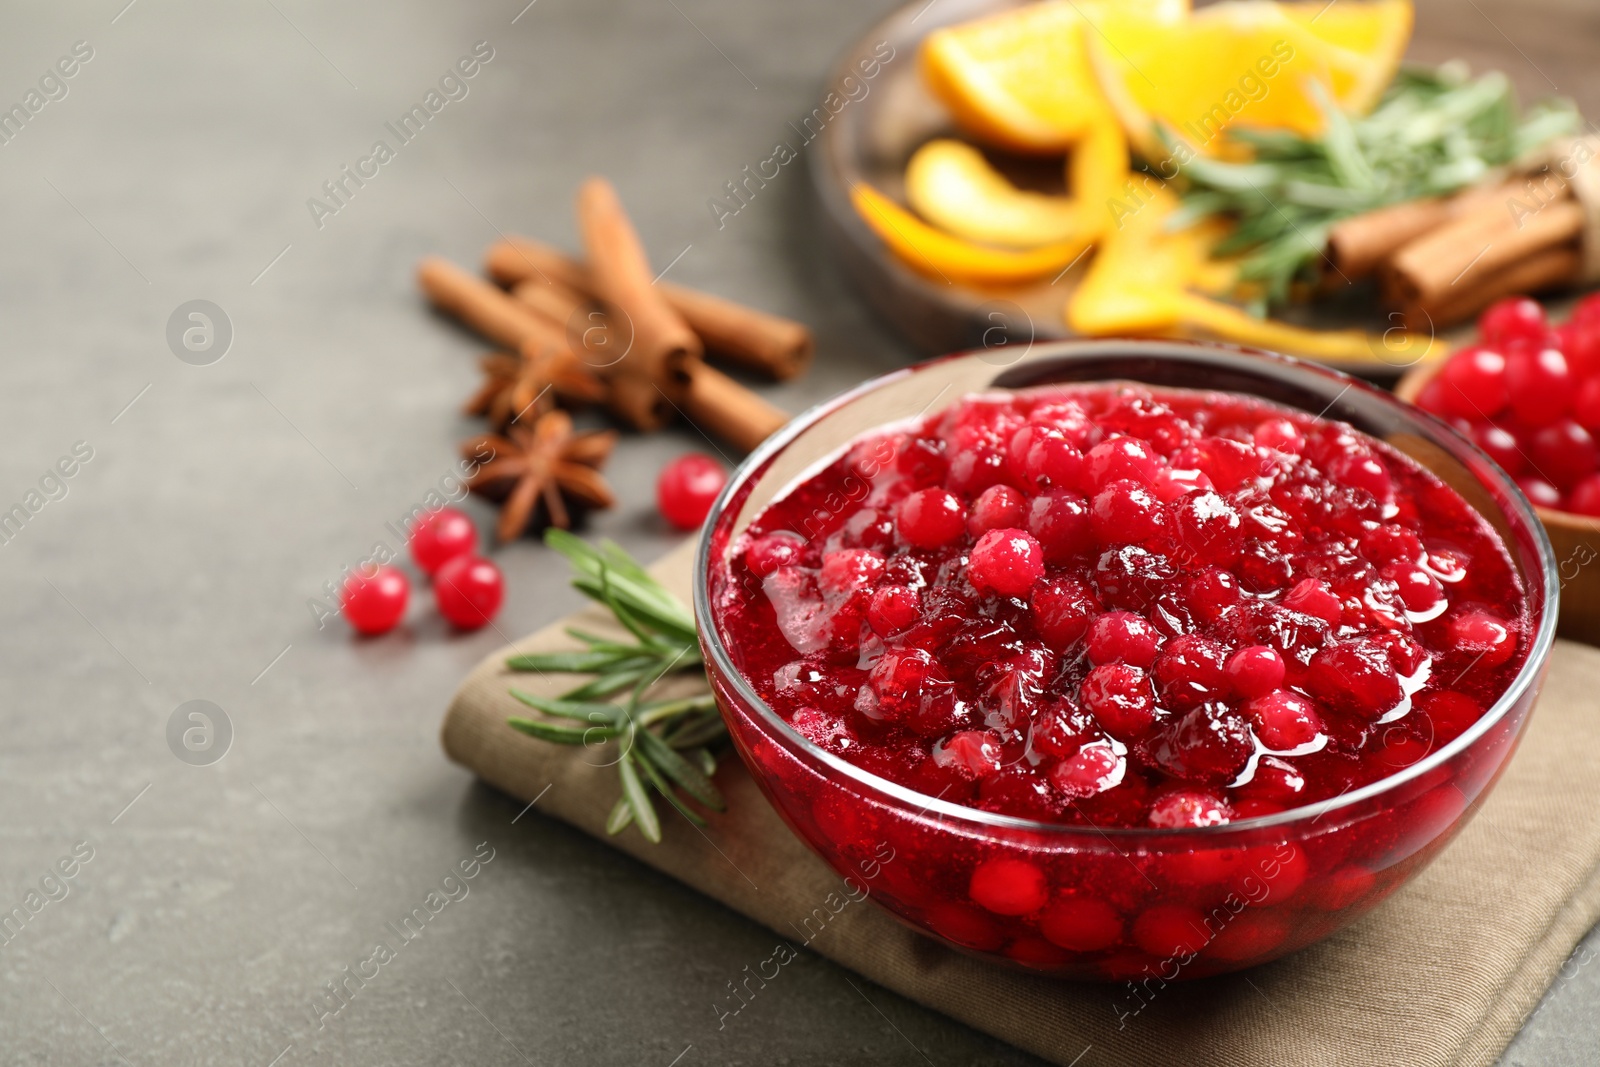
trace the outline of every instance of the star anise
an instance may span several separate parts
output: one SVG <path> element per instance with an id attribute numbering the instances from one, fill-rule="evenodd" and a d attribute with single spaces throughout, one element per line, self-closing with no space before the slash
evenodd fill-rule
<path id="1" fill-rule="evenodd" d="M 549 524 L 566 530 L 571 520 L 566 498 L 591 507 L 604 508 L 614 504 L 614 496 L 599 470 L 610 455 L 618 436 L 614 430 L 575 432 L 570 415 L 559 409 L 541 414 L 535 422 L 512 421 L 504 434 L 486 434 L 462 444 L 463 456 L 480 457 L 488 450 L 492 455 L 466 482 L 473 491 L 505 494 L 496 533 L 502 543 L 522 535 L 533 517 L 536 505 L 542 502 Z"/>
<path id="2" fill-rule="evenodd" d="M 484 382 L 465 407 L 466 414 L 485 416 L 493 427 L 502 429 L 513 422 L 550 409 L 556 397 L 575 403 L 595 403 L 605 398 L 604 384 L 569 351 L 541 347 L 531 354 L 495 352 L 481 358 L 480 364 L 485 376 Z"/>

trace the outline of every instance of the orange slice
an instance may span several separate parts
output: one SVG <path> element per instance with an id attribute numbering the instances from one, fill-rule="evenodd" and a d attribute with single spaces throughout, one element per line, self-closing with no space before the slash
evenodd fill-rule
<path id="1" fill-rule="evenodd" d="M 1071 147 L 1106 107 L 1083 43 L 1116 0 L 1045 0 L 1039 3 L 932 32 L 922 44 L 918 59 L 928 88 L 947 106 L 962 129 L 983 142 L 1021 152 L 1056 154 Z M 1120 7 L 1158 23 L 1179 23 L 1187 13 L 1189 0 L 1120 0 Z"/>
<path id="2" fill-rule="evenodd" d="M 993 168 L 978 149 L 966 143 L 944 138 L 925 143 L 911 158 L 905 174 L 907 203 L 925 220 L 959 237 L 1011 248 L 1031 248 L 1076 238 L 1084 233 L 1089 224 L 1082 205 L 1073 198 L 1020 190 Z"/>
<path id="3" fill-rule="evenodd" d="M 965 281 L 981 284 L 1004 284 L 1030 281 L 1063 271 L 1083 255 L 1091 240 L 1080 237 L 1024 251 L 995 248 L 963 240 L 930 226 L 864 182 L 852 187 L 852 202 L 863 219 L 899 258 L 915 269 L 947 282 Z"/>
<path id="4" fill-rule="evenodd" d="M 1342 98 L 1349 111 L 1364 112 L 1375 106 L 1397 71 L 1412 32 L 1414 17 L 1413 0 L 1368 0 L 1361 2 L 1346 0 L 1331 4 L 1323 0 L 1279 4 L 1282 13 L 1304 30 L 1356 60 L 1343 60 L 1352 81 L 1344 90 Z"/>

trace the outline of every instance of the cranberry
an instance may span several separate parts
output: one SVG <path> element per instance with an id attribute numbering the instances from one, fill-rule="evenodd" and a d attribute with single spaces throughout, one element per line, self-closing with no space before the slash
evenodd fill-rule
<path id="1" fill-rule="evenodd" d="M 1419 564 L 1395 562 L 1383 566 L 1379 571 L 1383 578 L 1396 584 L 1399 596 L 1408 611 L 1425 615 L 1435 611 L 1444 599 L 1443 589 L 1438 580 L 1425 568 Z"/>
<path id="2" fill-rule="evenodd" d="M 1394 562 L 1419 563 L 1424 553 L 1421 541 L 1415 531 L 1397 524 L 1386 524 L 1377 527 L 1363 535 L 1359 544 L 1362 553 L 1367 559 L 1380 564 Z"/>
<path id="3" fill-rule="evenodd" d="M 943 482 L 949 469 L 942 441 L 923 437 L 907 437 L 900 439 L 895 451 L 895 468 L 916 487 L 922 487 Z"/>
<path id="4" fill-rule="evenodd" d="M 967 520 L 967 532 L 975 539 L 991 529 L 1023 527 L 1027 513 L 1027 500 L 1018 490 L 1006 485 L 995 485 L 984 491 L 973 504 Z"/>
<path id="5" fill-rule="evenodd" d="M 1592 293 L 1579 301 L 1574 308 L 1570 321 L 1574 324 L 1587 327 L 1592 326 L 1600 326 L 1600 295 Z"/>
<path id="6" fill-rule="evenodd" d="M 1478 323 L 1479 333 L 1484 343 L 1493 346 L 1533 345 L 1540 342 L 1545 334 L 1547 323 L 1542 307 L 1537 301 L 1527 297 L 1513 297 L 1497 301 L 1482 313 Z"/>
<path id="7" fill-rule="evenodd" d="M 1149 681 L 1144 670 L 1136 666 L 1120 663 L 1109 663 L 1093 667 L 1083 679 L 1079 691 L 1079 701 L 1083 708 L 1094 716 L 1107 733 L 1121 740 L 1133 740 L 1143 735 L 1155 721 L 1155 704 Z"/>
<path id="8" fill-rule="evenodd" d="M 437 607 L 442 615 L 456 627 L 467 630 L 478 629 L 488 624 L 500 608 L 504 595 L 504 582 L 499 568 L 490 561 L 470 555 L 454 557 L 435 573 L 434 591 Z"/>
<path id="9" fill-rule="evenodd" d="M 410 552 L 415 563 L 425 574 L 432 575 L 445 563 L 459 555 L 473 553 L 476 547 L 477 536 L 476 529 L 470 518 L 458 510 L 445 507 L 429 512 L 417 520 L 410 530 Z"/>
<path id="10" fill-rule="evenodd" d="M 1129 480 L 1119 480 L 1107 484 L 1095 497 L 1091 505 L 1091 527 L 1101 545 L 1127 543 L 1151 544 L 1165 528 L 1166 514 L 1158 498 L 1145 485 Z"/>
<path id="11" fill-rule="evenodd" d="M 1262 696 L 1274 690 L 1282 683 L 1285 673 L 1284 661 L 1275 649 L 1262 645 L 1253 645 L 1239 649 L 1230 656 L 1225 665 L 1225 671 L 1235 693 L 1246 699 Z"/>
<path id="12" fill-rule="evenodd" d="M 957 540 L 965 533 L 967 520 L 966 510 L 960 499 L 946 489 L 928 488 L 911 493 L 900 502 L 896 514 L 898 528 L 902 537 L 912 546 L 928 549 L 937 548 Z"/>
<path id="13" fill-rule="evenodd" d="M 905 630 L 920 618 L 920 597 L 916 590 L 899 585 L 881 587 L 874 591 L 868 606 L 867 618 L 874 631 L 880 636 L 887 637 Z"/>
<path id="14" fill-rule="evenodd" d="M 1146 485 L 1150 484 L 1158 469 L 1158 462 L 1152 449 L 1142 441 L 1131 437 L 1116 437 L 1098 443 L 1084 456 L 1082 478 L 1085 488 L 1092 492 L 1096 492 L 1112 481 L 1129 480 Z"/>
<path id="15" fill-rule="evenodd" d="M 1209 490 L 1214 487 L 1209 476 L 1197 469 L 1163 468 L 1157 474 L 1152 483 L 1152 489 L 1163 503 L 1171 504 L 1198 490 Z"/>
<path id="16" fill-rule="evenodd" d="M 1570 410 L 1573 400 L 1573 382 L 1564 355 L 1556 349 L 1543 348 L 1511 353 L 1507 358 L 1506 385 L 1510 408 L 1520 422 L 1529 427 L 1545 426 L 1558 420 Z"/>
<path id="17" fill-rule="evenodd" d="M 1600 323 L 1578 321 L 1576 316 L 1558 331 L 1560 339 L 1559 346 L 1567 358 L 1569 367 L 1576 378 L 1585 380 L 1600 371 Z"/>
<path id="18" fill-rule="evenodd" d="M 1027 434 L 1027 446 L 1022 466 L 1023 474 L 1027 484 L 1040 489 L 1057 488 L 1077 488 L 1081 482 L 1081 472 L 1084 460 L 1082 453 L 1071 443 L 1063 432 L 1057 429 L 1031 426 L 1019 430 L 1017 434 Z"/>
<path id="19" fill-rule="evenodd" d="M 657 481 L 657 499 L 660 512 L 672 525 L 684 530 L 695 530 L 702 524 L 727 480 L 727 472 L 717 460 L 701 453 L 690 453 L 672 460 L 662 468 Z"/>
<path id="20" fill-rule="evenodd" d="M 1559 488 L 1570 488 L 1587 475 L 1595 471 L 1600 453 L 1591 434 L 1575 421 L 1563 418 L 1538 430 L 1531 439 L 1529 452 L 1534 468 Z"/>
<path id="21" fill-rule="evenodd" d="M 1026 529 L 1037 539 L 1045 554 L 1045 559 L 1054 564 L 1066 563 L 1093 550 L 1095 543 L 1090 524 L 1088 505 L 1082 497 L 1072 493 L 1062 491 L 1045 494 L 1035 497 L 1029 507 Z"/>
<path id="22" fill-rule="evenodd" d="M 1091 589 L 1083 582 L 1070 578 L 1051 578 L 1040 582 L 1032 591 L 1031 602 L 1034 624 L 1045 641 L 1053 648 L 1064 651 L 1074 645 L 1084 634 L 1100 606 Z"/>
<path id="23" fill-rule="evenodd" d="M 1151 666 L 1162 638 L 1148 620 L 1137 614 L 1126 611 L 1110 611 L 1096 617 L 1088 628 L 1087 652 L 1091 664 L 1123 663 L 1140 668 Z"/>
<path id="24" fill-rule="evenodd" d="M 1051 783 L 1068 799 L 1085 799 L 1109 790 L 1121 783 L 1126 772 L 1126 760 L 1107 743 L 1098 742 L 1085 745 L 1072 755 L 1058 762 L 1049 773 Z"/>
<path id="25" fill-rule="evenodd" d="M 1566 510 L 1580 514 L 1600 517 L 1600 474 L 1591 474 L 1576 485 L 1566 499 L 1564 506 Z"/>
<path id="26" fill-rule="evenodd" d="M 1183 559 L 1206 564 L 1228 564 L 1237 557 L 1242 541 L 1240 530 L 1242 521 L 1237 511 L 1225 498 L 1213 491 L 1193 492 L 1173 506 L 1172 522 L 1177 549 Z"/>
<path id="27" fill-rule="evenodd" d="M 1153 674 L 1164 706 L 1176 710 L 1187 710 L 1203 702 L 1220 698 L 1225 690 L 1225 650 L 1216 640 L 1202 635 L 1188 634 L 1174 638 L 1166 644 L 1155 664 Z"/>
<path id="28" fill-rule="evenodd" d="M 781 567 L 798 564 L 804 545 L 800 535 L 782 531 L 762 535 L 751 542 L 744 555 L 745 563 L 757 577 L 764 578 Z"/>
<path id="29" fill-rule="evenodd" d="M 1505 663 L 1517 649 L 1516 637 L 1504 621 L 1481 611 L 1468 611 L 1451 620 L 1448 627 L 1448 636 L 1455 654 L 1472 659 L 1473 667 L 1492 668 Z"/>
<path id="30" fill-rule="evenodd" d="M 1163 960 L 1192 956 L 1204 948 L 1207 941 L 1206 918 L 1199 910 L 1183 904 L 1166 903 L 1153 906 L 1140 915 L 1133 924 L 1132 939 L 1144 952 Z"/>
<path id="31" fill-rule="evenodd" d="M 973 777 L 985 777 L 999 771 L 1003 765 L 1001 757 L 1001 744 L 997 735 L 989 731 L 968 730 L 955 733 L 934 748 L 932 755 L 935 762 L 943 766 L 958 768 Z"/>
<path id="32" fill-rule="evenodd" d="M 1222 437 L 1211 437 L 1194 446 L 1193 463 L 1186 450 L 1183 462 L 1174 464 L 1183 467 L 1196 466 L 1207 474 L 1220 492 L 1234 492 L 1261 474 L 1261 459 L 1252 445 Z"/>
<path id="33" fill-rule="evenodd" d="M 1561 491 L 1546 480 L 1531 475 L 1515 478 L 1518 486 L 1533 505 L 1545 508 L 1560 508 L 1562 501 Z"/>
<path id="34" fill-rule="evenodd" d="M 1153 827 L 1164 829 L 1176 829 L 1217 825 L 1230 821 L 1231 812 L 1227 804 L 1208 793 L 1190 790 L 1181 790 L 1165 794 L 1151 806 L 1147 822 Z"/>
<path id="35" fill-rule="evenodd" d="M 1246 765 L 1254 749 L 1248 722 L 1241 716 L 1222 705 L 1209 704 L 1194 708 L 1178 719 L 1152 749 L 1151 754 L 1164 769 L 1180 778 L 1225 784 L 1233 779 Z"/>
<path id="36" fill-rule="evenodd" d="M 1279 418 L 1267 420 L 1256 427 L 1252 434 L 1252 440 L 1257 447 L 1297 456 L 1303 451 L 1306 441 L 1305 436 L 1291 420 Z"/>
<path id="37" fill-rule="evenodd" d="M 1383 649 L 1372 644 L 1348 643 L 1324 648 L 1312 658 L 1306 685 L 1313 695 L 1324 704 L 1370 720 L 1382 716 L 1398 705 L 1403 695 L 1395 669 Z"/>
<path id="38" fill-rule="evenodd" d="M 862 549 L 841 549 L 827 554 L 823 558 L 818 580 L 819 587 L 827 593 L 843 594 L 871 588 L 882 575 L 885 568 L 884 557 L 874 552 Z"/>
<path id="39" fill-rule="evenodd" d="M 1208 624 L 1217 622 L 1226 610 L 1240 602 L 1241 594 L 1237 578 L 1229 571 L 1216 567 L 1206 567 L 1190 577 L 1185 584 L 1185 601 L 1188 608 L 1197 618 Z"/>
<path id="40" fill-rule="evenodd" d="M 1051 702 L 1037 709 L 1030 727 L 1029 740 L 1030 750 L 1038 755 L 1061 757 L 1072 755 L 1088 740 L 1099 735 L 1091 716 L 1066 699 Z"/>
<path id="41" fill-rule="evenodd" d="M 1519 443 L 1511 432 L 1491 423 L 1480 423 L 1473 428 L 1472 439 L 1486 454 L 1508 474 L 1514 476 L 1522 473 L 1526 460 Z M 1596 407 L 1596 414 L 1600 417 L 1600 406 Z M 1600 402 L 1600 394 L 1595 398 Z"/>
<path id="42" fill-rule="evenodd" d="M 1572 414 L 1579 424 L 1593 433 L 1600 432 L 1600 372 L 1581 383 L 1573 400 Z"/>
<path id="43" fill-rule="evenodd" d="M 1392 481 L 1386 466 L 1381 459 L 1367 453 L 1345 453 L 1328 463 L 1328 473 L 1336 481 L 1351 488 L 1363 490 L 1380 502 L 1385 502 L 1393 497 Z"/>
<path id="44" fill-rule="evenodd" d="M 409 594 L 409 583 L 404 573 L 391 566 L 381 565 L 347 576 L 341 595 L 341 608 L 346 619 L 355 630 L 365 635 L 376 635 L 388 632 L 397 625 L 404 613 Z"/>
<path id="45" fill-rule="evenodd" d="M 1251 700 L 1246 704 L 1245 709 L 1257 736 L 1268 749 L 1281 752 L 1293 750 L 1314 740 L 1323 728 L 1312 701 L 1290 690 L 1277 690 Z"/>
<path id="46" fill-rule="evenodd" d="M 1096 563 L 1095 576 L 1101 600 L 1109 606 L 1141 611 L 1159 596 L 1176 575 L 1176 570 L 1166 556 L 1137 546 L 1125 546 L 1105 551 Z"/>
<path id="47" fill-rule="evenodd" d="M 1439 379 L 1443 384 L 1441 398 L 1447 413 L 1472 419 L 1490 419 L 1507 405 L 1506 358 L 1497 351 L 1479 345 L 1461 349 L 1451 356 L 1440 372 Z"/>
<path id="48" fill-rule="evenodd" d="M 1339 597 L 1332 592 L 1323 580 L 1308 577 L 1299 582 L 1286 593 L 1281 603 L 1289 608 L 1321 619 L 1333 627 L 1339 624 L 1343 614 L 1343 606 Z"/>
<path id="49" fill-rule="evenodd" d="M 1044 571 L 1043 553 L 1039 542 L 1026 532 L 1016 529 L 999 529 L 986 532 L 972 548 L 968 559 L 967 574 L 975 588 L 1009 597 L 1025 596 Z"/>
<path id="50" fill-rule="evenodd" d="M 1122 918 L 1114 908 L 1103 899 L 1069 892 L 1059 897 L 1048 905 L 1039 917 L 1039 932 L 1053 944 L 1075 952 L 1099 952 L 1116 944 L 1122 939 L 1124 926 Z"/>
<path id="51" fill-rule="evenodd" d="M 1043 873 L 1034 865 L 1021 860 L 1006 858 L 995 858 L 987 861 L 977 867 L 970 878 L 969 895 L 975 903 L 996 914 L 1012 916 L 1029 914 L 1042 908 L 1048 900 L 1048 887 Z"/>

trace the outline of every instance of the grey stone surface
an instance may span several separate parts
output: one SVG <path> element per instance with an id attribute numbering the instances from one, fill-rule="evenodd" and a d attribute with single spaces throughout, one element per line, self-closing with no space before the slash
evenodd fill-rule
<path id="1" fill-rule="evenodd" d="M 757 5 L 718 0 L 551 0 L 441 4 L 112 1 L 0 12 L 0 105 L 18 101 L 81 40 L 94 54 L 0 151 L 6 230 L 0 248 L 0 512 L 39 488 L 44 504 L 0 549 L 0 912 L 14 907 L 78 846 L 76 873 L 0 951 L 0 1063 L 13 1064 L 1018 1063 L 1030 1058 L 809 956 L 720 1031 L 712 1004 L 744 966 L 769 954 L 772 934 L 478 783 L 442 758 L 436 727 L 455 683 L 481 655 L 577 605 L 558 561 L 531 540 L 497 552 L 510 592 L 496 629 L 461 636 L 442 627 L 419 587 L 404 629 L 377 641 L 354 640 L 339 622 L 319 630 L 306 601 L 393 533 L 386 528 L 453 470 L 456 443 L 477 428 L 456 410 L 475 382 L 476 342 L 420 305 L 410 273 L 418 255 L 437 251 L 470 265 L 501 229 L 572 243 L 571 193 L 587 173 L 613 177 L 659 264 L 677 259 L 671 277 L 813 322 L 822 355 L 812 376 L 769 395 L 795 410 L 908 358 L 830 271 L 801 167 L 792 166 L 720 229 L 705 202 L 809 108 L 828 60 L 883 9 L 844 1 Z M 623 443 L 611 469 L 623 504 L 591 525 L 648 559 L 675 542 L 653 514 L 652 477 L 666 455 L 708 445 L 685 428 Z M 306 202 L 360 157 L 479 40 L 494 56 L 455 99 L 319 227 Z M 1508 1062 L 1591 1063 L 1600 968 L 1574 964 Z M 318 1026 L 309 1005 L 486 841 L 493 858 L 335 1017 Z M 197 298 L 215 302 L 232 324 L 232 345 L 218 361 L 179 360 L 167 343 L 172 311 Z M 226 756 L 203 766 L 174 756 L 167 726 L 178 706 L 197 699 L 220 706 L 233 734 Z M 45 475 L 76 448 L 93 456 L 59 482 Z"/>

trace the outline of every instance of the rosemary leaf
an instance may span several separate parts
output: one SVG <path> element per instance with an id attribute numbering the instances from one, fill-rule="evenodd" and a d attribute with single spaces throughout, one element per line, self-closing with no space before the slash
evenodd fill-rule
<path id="1" fill-rule="evenodd" d="M 635 820 L 644 836 L 653 843 L 660 843 L 662 835 L 659 820 L 634 764 L 634 756 L 629 752 L 618 764 L 624 798 L 631 809 Z"/>

